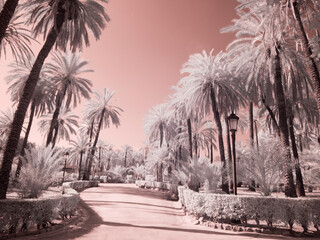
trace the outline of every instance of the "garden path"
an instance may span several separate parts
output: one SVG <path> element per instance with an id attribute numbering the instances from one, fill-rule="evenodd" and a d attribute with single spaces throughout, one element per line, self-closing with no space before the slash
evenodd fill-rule
<path id="1" fill-rule="evenodd" d="M 23 239 L 49 239 L 66 240 L 68 239 L 113 240 L 195 240 L 199 239 L 204 240 L 241 240 L 262 239 L 266 240 L 281 239 L 293 239 L 288 237 L 273 235 L 269 235 L 254 233 L 236 232 L 220 230 L 215 229 L 193 224 L 189 217 L 185 216 L 179 202 L 175 202 L 166 200 L 163 192 L 147 189 L 140 189 L 132 184 L 101 184 L 96 188 L 90 188 L 85 190 L 80 193 L 82 200 L 81 204 L 88 216 L 86 222 L 80 227 L 68 227 L 35 236 L 24 237 Z"/>

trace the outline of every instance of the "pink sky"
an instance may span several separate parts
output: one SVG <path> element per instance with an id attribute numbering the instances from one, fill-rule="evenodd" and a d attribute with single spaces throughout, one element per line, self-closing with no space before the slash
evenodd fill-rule
<path id="1" fill-rule="evenodd" d="M 88 67 L 95 71 L 85 76 L 93 80 L 93 90 L 101 90 L 107 88 L 116 91 L 114 103 L 125 111 L 121 114 L 121 125 L 118 129 L 113 127 L 103 130 L 100 138 L 119 147 L 127 143 L 137 149 L 141 147 L 146 138 L 143 129 L 143 124 L 145 116 L 154 105 L 164 102 L 171 92 L 170 87 L 178 83 L 180 76 L 180 70 L 183 63 L 187 61 L 189 55 L 204 50 L 209 51 L 213 48 L 215 53 L 225 49 L 234 36 L 230 34 L 220 34 L 219 30 L 223 27 L 229 25 L 232 19 L 236 17 L 234 9 L 237 4 L 235 0 L 222 1 L 218 0 L 110 0 L 106 6 L 107 12 L 111 20 L 98 42 L 91 41 L 91 46 L 83 51 L 82 57 L 91 61 Z M 0 84 L 1 103 L 0 110 L 4 110 L 11 105 L 9 98 L 6 94 L 7 84 L 2 80 Z M 38 126 L 34 125 L 29 139 L 42 144 L 43 138 L 37 131 Z M 0 78 L 3 79 L 7 70 L 6 66 L 9 62 L 2 58 L 0 62 Z M 80 114 L 82 106 L 75 111 Z"/>

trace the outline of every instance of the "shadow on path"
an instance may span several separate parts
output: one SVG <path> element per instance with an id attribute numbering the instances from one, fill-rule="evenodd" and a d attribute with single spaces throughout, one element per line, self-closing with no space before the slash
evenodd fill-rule
<path id="1" fill-rule="evenodd" d="M 135 187 L 131 187 L 121 186 L 121 188 L 120 189 L 118 185 L 113 185 L 109 183 L 108 185 L 104 184 L 99 185 L 100 191 L 94 191 L 94 193 L 106 194 L 107 193 L 116 194 L 133 195 L 140 196 L 145 198 L 160 199 L 165 199 L 165 196 L 166 192 L 158 191 L 156 191 L 152 189 L 148 189 Z M 93 192 L 93 189 L 89 189 L 89 191 L 92 190 Z M 131 185 L 134 186 L 134 184 Z"/>
<path id="2" fill-rule="evenodd" d="M 145 226 L 130 224 L 125 223 L 109 222 L 105 221 L 101 223 L 108 226 L 117 227 L 130 227 L 135 228 L 152 229 L 168 231 L 182 232 L 193 233 L 205 234 L 216 235 L 222 235 L 237 236 L 236 234 L 232 234 L 227 232 L 219 232 L 212 230 L 213 231 L 205 230 L 190 229 L 184 228 L 167 227 L 157 226 Z M 241 233 L 243 234 L 238 234 L 238 236 L 242 236 L 253 237 L 261 239 L 265 238 L 272 239 L 277 239 L 282 238 L 278 236 L 264 235 L 259 234 L 255 233 Z"/>
<path id="3" fill-rule="evenodd" d="M 179 210 L 183 209 L 181 207 L 177 208 L 169 206 L 160 205 L 144 203 L 134 202 L 115 201 L 110 201 L 92 200 L 87 200 L 86 202 L 90 204 L 99 205 L 106 205 L 111 204 L 109 205 L 116 204 L 127 204 L 140 205 L 154 207 L 166 208 L 174 210 Z"/>

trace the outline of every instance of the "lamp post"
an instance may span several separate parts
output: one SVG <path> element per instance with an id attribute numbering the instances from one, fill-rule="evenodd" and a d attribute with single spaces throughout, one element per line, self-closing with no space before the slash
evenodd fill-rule
<path id="1" fill-rule="evenodd" d="M 235 140 L 235 134 L 237 130 L 238 123 L 239 117 L 233 113 L 228 117 L 229 128 L 231 132 L 232 138 L 233 156 L 232 162 L 233 164 L 233 189 L 234 195 L 237 195 L 237 185 L 236 168 L 236 157 Z"/>
<path id="2" fill-rule="evenodd" d="M 65 162 L 64 161 L 63 175 L 62 184 L 64 182 L 66 167 L 67 161 L 69 156 L 69 152 L 67 152 L 64 154 L 64 158 Z"/>

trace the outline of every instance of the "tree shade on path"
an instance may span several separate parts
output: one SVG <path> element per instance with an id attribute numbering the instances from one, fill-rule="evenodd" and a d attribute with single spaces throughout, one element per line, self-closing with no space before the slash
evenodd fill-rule
<path id="1" fill-rule="evenodd" d="M 225 231 L 192 224 L 188 217 L 185 216 L 179 202 L 174 202 L 165 200 L 163 192 L 146 189 L 140 189 L 132 184 L 100 184 L 100 187 L 87 189 L 80 193 L 82 200 L 82 205 L 85 209 L 88 215 L 88 219 L 84 224 L 77 226 L 73 229 L 69 228 L 65 228 L 36 236 L 31 236 L 18 239 L 57 239 L 61 240 L 72 239 L 90 239 L 98 240 L 102 239 L 115 240 L 144 240 L 148 239 L 157 240 L 176 240 L 180 239 L 187 240 L 237 240 L 266 239 L 264 240 L 279 239 L 293 239 L 289 237 L 252 233 Z"/>

